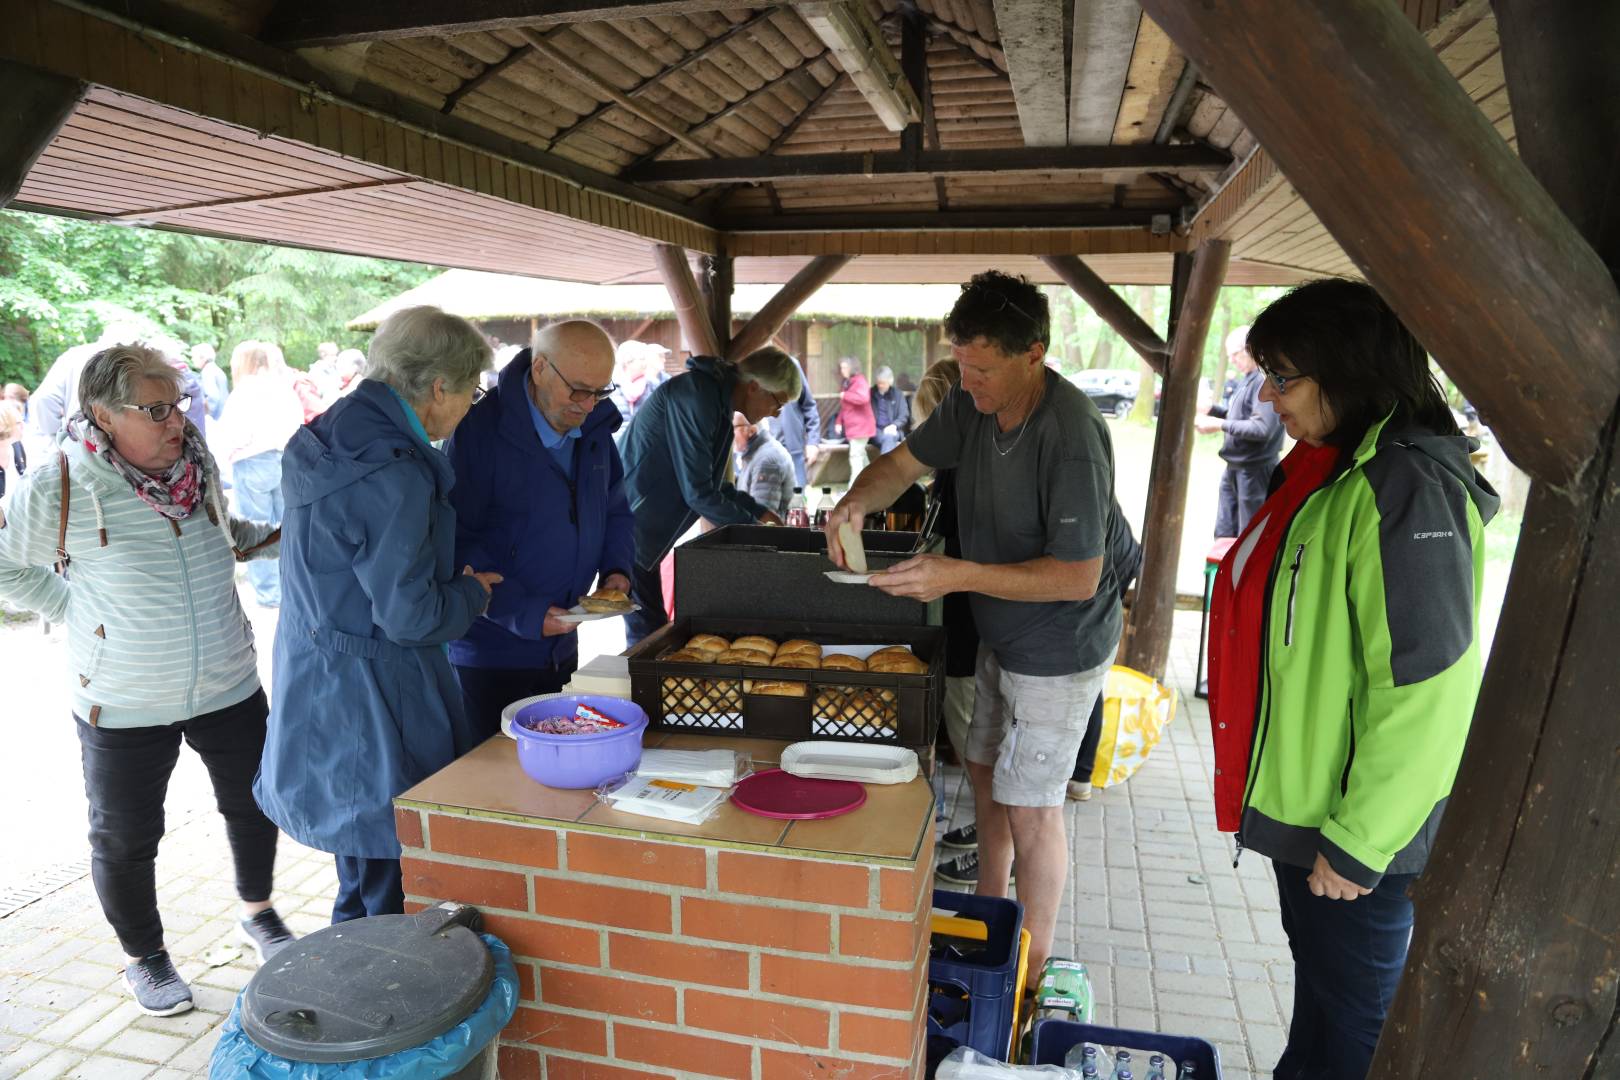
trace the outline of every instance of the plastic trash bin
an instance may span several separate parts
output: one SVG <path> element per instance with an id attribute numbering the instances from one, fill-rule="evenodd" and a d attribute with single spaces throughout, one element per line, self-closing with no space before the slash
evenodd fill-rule
<path id="1" fill-rule="evenodd" d="M 284 948 L 259 970 L 237 999 L 211 1059 L 211 1079 L 250 1077 L 259 1080 L 471 1080 L 494 1076 L 495 1040 L 515 1011 L 519 985 L 509 949 L 495 937 L 476 933 L 480 918 L 475 908 L 447 903 L 413 915 L 374 916 L 327 927 Z"/>

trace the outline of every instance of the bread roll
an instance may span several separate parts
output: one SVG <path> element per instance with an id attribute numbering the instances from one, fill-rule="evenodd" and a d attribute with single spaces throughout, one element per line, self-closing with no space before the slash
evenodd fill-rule
<path id="1" fill-rule="evenodd" d="M 719 636 L 705 633 L 695 635 L 686 643 L 685 648 L 692 649 L 700 649 L 707 652 L 721 653 L 732 647 L 731 642 Z"/>
<path id="2" fill-rule="evenodd" d="M 713 662 L 713 654 L 687 646 L 665 655 L 662 659 L 673 662 L 689 662 L 708 663 Z"/>
<path id="3" fill-rule="evenodd" d="M 776 657 L 782 657 L 802 653 L 815 656 L 818 660 L 823 653 L 822 645 L 803 639 L 794 639 L 783 643 L 776 651 Z"/>
<path id="4" fill-rule="evenodd" d="M 748 635 L 732 640 L 731 649 L 752 649 L 764 653 L 768 656 L 774 655 L 777 650 L 776 642 L 770 638 L 757 635 Z"/>
<path id="5" fill-rule="evenodd" d="M 770 665 L 774 667 L 796 669 L 816 669 L 820 667 L 820 658 L 807 653 L 800 653 L 785 655 L 779 652 Z"/>
<path id="6" fill-rule="evenodd" d="M 807 696 L 808 688 L 804 683 L 784 681 L 758 681 L 753 683 L 750 693 L 757 695 L 801 697 Z"/>
<path id="7" fill-rule="evenodd" d="M 579 604 L 587 613 L 622 613 L 631 611 L 633 606 L 627 594 L 621 590 L 609 588 L 602 588 L 580 598 Z"/>
<path id="8" fill-rule="evenodd" d="M 817 692 L 813 707 L 813 715 L 819 719 L 835 719 L 839 717 L 844 704 L 844 695 L 841 691 L 829 689 L 823 689 Z"/>
<path id="9" fill-rule="evenodd" d="M 867 671 L 867 666 L 866 662 L 857 657 L 842 653 L 830 653 L 823 656 L 821 660 L 821 667 L 825 669 L 855 671 Z"/>
<path id="10" fill-rule="evenodd" d="M 867 658 L 869 667 L 872 662 L 880 658 L 892 656 L 910 656 L 914 655 L 907 646 L 891 646 L 876 651 Z"/>
<path id="11" fill-rule="evenodd" d="M 768 654 L 753 649 L 733 647 L 733 648 L 717 655 L 712 662 L 722 664 L 732 664 L 756 666 L 766 666 L 770 664 L 772 657 Z"/>
<path id="12" fill-rule="evenodd" d="M 872 672 L 887 673 L 927 674 L 929 665 L 916 656 L 907 653 L 898 655 L 879 656 L 875 655 L 868 660 L 868 670 Z"/>

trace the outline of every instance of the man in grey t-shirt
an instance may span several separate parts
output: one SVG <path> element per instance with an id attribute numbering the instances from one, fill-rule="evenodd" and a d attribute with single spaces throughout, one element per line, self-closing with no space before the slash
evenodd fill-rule
<path id="1" fill-rule="evenodd" d="M 1015 856 L 1031 944 L 1029 983 L 1035 984 L 1048 953 L 1070 861 L 1061 810 L 1075 756 L 1118 642 L 1121 610 L 1104 557 L 1113 496 L 1114 456 L 1105 422 L 1086 396 L 1043 365 L 1050 323 L 1046 300 L 1030 282 L 991 270 L 968 282 L 945 324 L 963 379 L 907 441 L 866 469 L 826 521 L 830 555 L 843 565 L 837 527 L 889 506 L 900 493 L 932 469 L 954 468 L 962 558 L 921 554 L 872 577 L 871 584 L 889 593 L 927 601 L 951 592 L 967 592 L 982 641 L 975 680 L 976 703 L 965 750 L 974 791 L 979 842 L 978 892 L 1005 896 Z"/>

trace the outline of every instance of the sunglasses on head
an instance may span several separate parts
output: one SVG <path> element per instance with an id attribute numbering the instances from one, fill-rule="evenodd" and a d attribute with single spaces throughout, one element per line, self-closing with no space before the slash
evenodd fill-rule
<path id="1" fill-rule="evenodd" d="M 997 313 L 1006 309 L 1010 309 L 1032 323 L 1038 324 L 1038 320 L 1026 311 L 1014 303 L 1003 293 L 998 290 L 978 284 L 969 283 L 962 287 L 964 292 L 976 292 L 991 299 L 994 304 L 991 310 Z"/>

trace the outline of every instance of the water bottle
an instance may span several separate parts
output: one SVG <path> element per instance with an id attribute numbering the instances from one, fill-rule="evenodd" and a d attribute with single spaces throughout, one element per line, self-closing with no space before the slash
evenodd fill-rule
<path id="1" fill-rule="evenodd" d="M 832 496 L 832 487 L 822 487 L 819 501 L 814 512 L 814 525 L 818 530 L 825 526 L 827 516 L 836 504 Z"/>
<path id="2" fill-rule="evenodd" d="M 793 495 L 790 501 L 785 523 L 788 527 L 803 528 L 809 528 L 810 522 L 802 486 L 793 488 Z"/>
<path id="3" fill-rule="evenodd" d="M 1100 1076 L 1095 1065 L 1088 1064 L 1083 1067 L 1081 1074 L 1082 1080 L 1100 1080 Z"/>
<path id="4" fill-rule="evenodd" d="M 1178 1080 L 1197 1080 L 1197 1071 L 1195 1062 L 1188 1061 L 1181 1064 Z"/>
<path id="5" fill-rule="evenodd" d="M 1129 1051 L 1121 1049 L 1116 1052 L 1111 1080 L 1133 1080 L 1133 1074 L 1131 1069 L 1132 1057 Z"/>
<path id="6" fill-rule="evenodd" d="M 1163 1054 L 1153 1053 L 1148 1060 L 1148 1072 L 1145 1080 L 1167 1080 L 1166 1073 L 1166 1062 Z"/>
<path id="7" fill-rule="evenodd" d="M 1071 1047 L 1065 1056 L 1064 1064 L 1066 1068 L 1084 1071 L 1088 1066 L 1095 1072 L 1099 1067 L 1101 1061 L 1097 1047 L 1093 1044 L 1083 1042 Z"/>

